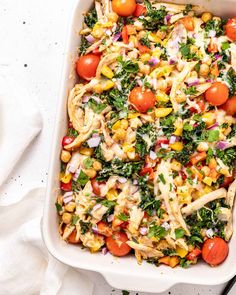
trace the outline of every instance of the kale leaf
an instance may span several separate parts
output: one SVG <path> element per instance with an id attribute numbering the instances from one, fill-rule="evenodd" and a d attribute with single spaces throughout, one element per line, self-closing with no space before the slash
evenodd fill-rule
<path id="1" fill-rule="evenodd" d="M 214 31 L 216 32 L 216 36 L 218 37 L 222 35 L 224 35 L 224 27 L 223 27 L 225 23 L 225 21 L 217 20 L 212 20 L 214 19 L 210 20 L 206 23 L 205 27 L 206 35 L 208 36 L 210 31 Z"/>
<path id="2" fill-rule="evenodd" d="M 96 23 L 98 20 L 96 10 L 95 8 L 91 10 L 85 15 L 84 20 L 85 24 L 90 28 L 93 28 Z"/>
<path id="3" fill-rule="evenodd" d="M 229 87 L 230 95 L 230 97 L 234 95 L 236 90 L 236 73 L 232 67 L 230 67 L 230 68 L 227 72 L 225 79 Z"/>
<path id="4" fill-rule="evenodd" d="M 229 168 L 233 168 L 235 164 L 236 156 L 236 147 L 231 147 L 233 148 L 230 148 L 223 150 L 216 149 L 216 157 L 217 157 L 222 160 L 222 161 L 225 165 L 231 167 Z"/>
<path id="5" fill-rule="evenodd" d="M 146 123 L 137 129 L 136 138 L 136 146 L 135 144 L 136 151 L 140 156 L 142 158 L 147 154 L 148 154 L 151 148 L 156 140 L 157 136 L 154 125 L 149 123 Z"/>

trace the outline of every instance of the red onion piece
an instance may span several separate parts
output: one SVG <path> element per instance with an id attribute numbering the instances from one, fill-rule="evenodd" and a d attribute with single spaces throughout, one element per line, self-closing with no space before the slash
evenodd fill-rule
<path id="1" fill-rule="evenodd" d="M 206 82 L 209 83 L 213 83 L 215 81 L 212 79 L 206 79 Z"/>
<path id="2" fill-rule="evenodd" d="M 98 230 L 97 225 L 93 225 L 92 228 L 93 233 L 97 235 L 99 234 Z"/>
<path id="3" fill-rule="evenodd" d="M 82 102 L 85 103 L 87 103 L 89 100 L 89 96 L 88 95 L 84 95 L 82 98 Z"/>
<path id="4" fill-rule="evenodd" d="M 216 35 L 216 31 L 214 30 L 210 30 L 208 34 L 209 37 L 214 38 Z"/>
<path id="5" fill-rule="evenodd" d="M 127 182 L 127 178 L 123 177 L 119 177 L 118 180 L 121 184 L 122 182 L 122 184 Z"/>
<path id="6" fill-rule="evenodd" d="M 102 205 L 101 204 L 97 204 L 93 207 L 93 211 L 95 211 L 102 207 Z"/>
<path id="7" fill-rule="evenodd" d="M 153 66 L 157 65 L 160 61 L 158 58 L 152 58 L 148 61 L 149 65 Z"/>
<path id="8" fill-rule="evenodd" d="M 69 191 L 63 194 L 63 198 L 66 198 L 70 196 L 73 196 L 73 191 Z"/>
<path id="9" fill-rule="evenodd" d="M 219 123 L 215 122 L 217 123 L 215 123 L 207 128 L 207 130 L 212 130 L 218 127 L 219 125 Z"/>
<path id="10" fill-rule="evenodd" d="M 93 137 L 88 140 L 87 141 L 89 147 L 91 148 L 96 147 L 100 144 L 101 138 L 99 137 Z"/>
<path id="11" fill-rule="evenodd" d="M 179 138 L 176 136 L 172 135 L 170 138 L 169 143 L 172 144 L 176 142 L 176 140 L 177 142 Z"/>
<path id="12" fill-rule="evenodd" d="M 176 63 L 177 62 L 173 59 L 170 59 L 169 62 L 170 65 L 172 65 Z"/>
<path id="13" fill-rule="evenodd" d="M 138 180 L 136 179 L 134 179 L 133 182 L 134 185 L 138 185 Z"/>
<path id="14" fill-rule="evenodd" d="M 152 160 L 155 160 L 157 157 L 156 153 L 154 151 L 150 151 L 150 154 L 149 155 Z"/>
<path id="15" fill-rule="evenodd" d="M 132 194 L 135 194 L 139 189 L 139 187 L 137 186 L 133 186 L 132 189 Z"/>
<path id="16" fill-rule="evenodd" d="M 217 54 L 214 55 L 215 60 L 217 60 L 221 58 L 221 55 L 217 53 Z"/>
<path id="17" fill-rule="evenodd" d="M 103 247 L 101 252 L 102 252 L 103 255 L 105 255 L 109 252 L 107 248 L 105 247 Z"/>
<path id="18" fill-rule="evenodd" d="M 112 214 L 108 216 L 107 219 L 108 222 L 112 222 L 114 219 L 114 214 Z"/>
<path id="19" fill-rule="evenodd" d="M 64 197 L 63 200 L 64 204 L 66 204 L 72 201 L 73 200 L 73 196 L 67 196 L 69 197 Z"/>
<path id="20" fill-rule="evenodd" d="M 199 81 L 197 78 L 197 80 L 190 82 L 188 82 L 188 86 L 191 86 L 189 87 L 199 85 Z"/>
<path id="21" fill-rule="evenodd" d="M 205 232 L 208 238 L 212 238 L 214 234 L 214 231 L 210 228 L 211 229 L 207 229 L 206 232 Z"/>
<path id="22" fill-rule="evenodd" d="M 167 14 L 164 19 L 164 24 L 167 25 L 167 24 L 170 20 L 172 16 L 173 15 Z"/>
<path id="23" fill-rule="evenodd" d="M 120 31 L 119 33 L 115 34 L 113 38 L 114 43 L 115 42 L 119 40 L 121 36 L 121 35 Z"/>
<path id="24" fill-rule="evenodd" d="M 228 142 L 223 141 L 219 141 L 216 146 L 218 149 L 223 150 L 227 148 L 228 146 Z"/>
<path id="25" fill-rule="evenodd" d="M 148 231 L 149 230 L 145 227 L 140 227 L 139 232 L 141 233 L 139 234 L 146 235 L 147 235 Z"/>
<path id="26" fill-rule="evenodd" d="M 90 43 L 94 43 L 95 40 L 93 36 L 92 35 L 89 35 L 85 36 L 85 39 Z"/>
<path id="27" fill-rule="evenodd" d="M 136 80 L 138 85 L 141 87 L 143 86 L 143 82 L 139 79 Z"/>
<path id="28" fill-rule="evenodd" d="M 168 222 L 164 222 L 164 223 L 160 225 L 164 228 L 166 229 L 164 230 L 169 230 L 170 228 L 170 224 Z"/>

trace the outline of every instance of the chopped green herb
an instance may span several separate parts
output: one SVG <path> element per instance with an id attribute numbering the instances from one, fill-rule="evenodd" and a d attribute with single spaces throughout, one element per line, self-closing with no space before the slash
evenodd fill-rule
<path id="1" fill-rule="evenodd" d="M 89 157 L 85 159 L 84 159 L 83 163 L 85 168 L 87 169 L 91 168 L 94 162 L 95 161 L 91 158 Z"/>
<path id="2" fill-rule="evenodd" d="M 81 230 L 81 234 L 85 234 L 87 232 L 91 230 L 92 224 L 89 222 L 83 222 L 81 219 L 79 222 Z"/>
<path id="3" fill-rule="evenodd" d="M 219 138 L 219 130 L 209 130 L 207 133 L 207 141 L 209 142 L 213 142 L 218 140 Z"/>
<path id="4" fill-rule="evenodd" d="M 148 238 L 154 237 L 159 240 L 160 239 L 164 238 L 167 233 L 167 232 L 164 227 L 156 225 L 155 222 L 152 222 L 149 227 L 148 236 Z"/>
<path id="5" fill-rule="evenodd" d="M 181 228 L 177 228 L 176 230 L 175 228 L 175 235 L 176 239 L 182 238 L 185 234 L 185 230 Z"/>
<path id="6" fill-rule="evenodd" d="M 136 146 L 135 144 L 136 151 L 142 158 L 147 154 L 148 154 L 151 148 L 155 142 L 157 135 L 155 131 L 155 127 L 153 124 L 147 123 L 137 129 L 136 138 Z"/>
<path id="7" fill-rule="evenodd" d="M 159 178 L 162 183 L 165 184 L 166 184 L 166 181 L 163 174 L 161 174 L 163 173 L 159 174 Z"/>
<path id="8" fill-rule="evenodd" d="M 192 4 L 187 4 L 185 7 L 184 11 L 183 9 L 183 14 L 186 15 L 191 11 L 193 7 Z"/>
<path id="9" fill-rule="evenodd" d="M 90 98 L 89 102 L 88 100 L 88 105 L 94 112 L 99 114 L 100 113 L 107 107 L 107 104 L 102 103 L 98 103 L 93 99 Z"/>
<path id="10" fill-rule="evenodd" d="M 77 221 L 79 220 L 79 216 L 75 215 L 73 215 L 72 218 L 72 225 L 76 225 Z"/>
<path id="11" fill-rule="evenodd" d="M 81 170 L 78 178 L 76 182 L 80 185 L 83 186 L 85 186 L 89 179 L 89 177 Z"/>
<path id="12" fill-rule="evenodd" d="M 75 138 L 79 135 L 79 132 L 73 128 L 69 128 L 67 133 L 69 137 L 70 136 L 71 136 Z"/>
<path id="13" fill-rule="evenodd" d="M 61 205 L 62 204 L 56 203 L 55 202 L 56 209 L 59 214 L 63 209 Z"/>
<path id="14" fill-rule="evenodd" d="M 129 216 L 121 212 L 117 217 L 119 219 L 125 222 L 126 221 L 129 219 Z"/>
<path id="15" fill-rule="evenodd" d="M 185 94 L 188 95 L 195 95 L 197 92 L 197 90 L 195 86 L 190 86 L 192 87 L 189 87 L 185 89 L 184 90 Z"/>
<path id="16" fill-rule="evenodd" d="M 221 45 L 222 50 L 226 50 L 230 48 L 230 46 L 229 42 L 222 42 Z"/>
<path id="17" fill-rule="evenodd" d="M 97 16 L 96 10 L 95 8 L 91 10 L 85 15 L 84 20 L 85 24 L 90 28 L 93 28 L 97 21 L 98 21 Z"/>

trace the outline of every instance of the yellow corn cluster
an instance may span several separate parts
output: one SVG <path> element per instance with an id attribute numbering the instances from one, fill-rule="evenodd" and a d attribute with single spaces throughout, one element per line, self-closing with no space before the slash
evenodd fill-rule
<path id="1" fill-rule="evenodd" d="M 169 145 L 171 148 L 172 149 L 176 151 L 180 151 L 183 150 L 183 143 L 181 142 L 176 142 L 174 143 Z"/>
<path id="2" fill-rule="evenodd" d="M 164 91 L 158 90 L 157 89 L 156 96 L 156 100 L 159 102 L 167 102 L 169 101 L 169 97 Z"/>
<path id="3" fill-rule="evenodd" d="M 203 121 L 205 122 L 208 127 L 214 124 L 215 122 L 215 114 L 212 112 L 207 112 L 203 114 L 202 117 Z"/>
<path id="4" fill-rule="evenodd" d="M 173 66 L 171 65 L 164 65 L 166 66 L 159 67 L 153 70 L 150 74 L 151 77 L 154 78 L 160 78 L 164 76 L 165 77 L 169 76 L 173 69 Z"/>
<path id="5" fill-rule="evenodd" d="M 172 108 L 156 108 L 155 111 L 155 116 L 158 118 L 166 117 L 168 115 L 172 112 Z"/>
<path id="6" fill-rule="evenodd" d="M 106 65 L 104 65 L 101 70 L 101 73 L 106 77 L 110 79 L 112 79 L 114 75 L 113 71 Z"/>
<path id="7" fill-rule="evenodd" d="M 187 250 L 182 248 L 178 246 L 176 248 L 176 253 L 182 258 L 184 258 L 188 253 L 188 251 Z"/>
<path id="8" fill-rule="evenodd" d="M 114 134 L 113 137 L 113 138 L 115 141 L 124 140 L 126 137 L 126 130 L 128 127 L 128 120 L 124 119 L 120 120 L 119 120 L 112 126 L 112 130 Z"/>
<path id="9" fill-rule="evenodd" d="M 118 193 L 116 189 L 110 189 L 107 194 L 106 197 L 107 199 L 112 201 L 117 199 L 118 195 Z"/>

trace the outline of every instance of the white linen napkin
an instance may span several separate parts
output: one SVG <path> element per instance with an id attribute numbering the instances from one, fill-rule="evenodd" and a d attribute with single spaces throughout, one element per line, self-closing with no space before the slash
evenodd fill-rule
<path id="1" fill-rule="evenodd" d="M 16 164 L 27 147 L 40 131 L 42 127 L 42 120 L 41 115 L 33 100 L 27 92 L 27 89 L 22 86 L 19 81 L 19 77 L 15 78 L 12 77 L 12 73 L 5 67 L 0 67 L 0 144 L 0 157 L 1 167 L 5 168 L 0 170 L 0 185 L 4 182 Z"/>
<path id="2" fill-rule="evenodd" d="M 89 279 L 84 275 L 54 259 L 47 251 L 42 240 L 40 225 L 42 214 L 44 196 L 45 192 L 44 188 L 40 188 L 36 187 L 32 189 L 32 184 L 29 179 L 29 185 L 30 189 L 20 197 L 18 191 L 11 197 L 9 203 L 6 199 L 0 206 L 0 215 L 1 219 L 0 226 L 0 295 L 68 295 L 91 295 L 93 291 L 93 285 Z M 12 72 L 5 67 L 0 67 L 0 160 L 1 164 L 0 175 L 0 186 L 3 187 L 6 180 L 28 146 L 41 130 L 42 124 L 41 114 L 27 91 L 20 82 L 20 75 L 13 77 Z"/>

